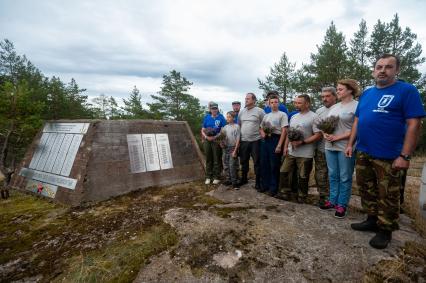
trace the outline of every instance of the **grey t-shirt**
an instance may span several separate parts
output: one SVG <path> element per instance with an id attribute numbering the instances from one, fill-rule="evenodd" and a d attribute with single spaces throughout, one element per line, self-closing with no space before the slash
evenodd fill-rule
<path id="1" fill-rule="evenodd" d="M 341 102 L 337 104 L 332 108 L 328 114 L 328 116 L 338 116 L 339 120 L 336 128 L 333 133 L 333 135 L 338 135 L 342 134 L 346 132 L 350 132 L 354 121 L 354 115 L 359 101 L 353 100 L 346 104 L 342 104 Z M 327 150 L 340 151 L 344 151 L 349 139 L 339 140 L 340 141 L 330 142 L 326 141 L 325 145 L 325 149 Z"/>
<path id="2" fill-rule="evenodd" d="M 288 117 L 286 113 L 279 111 L 275 111 L 277 112 L 271 112 L 265 115 L 262 121 L 261 126 L 263 129 L 266 123 L 270 123 L 273 128 L 273 133 L 276 134 L 280 135 L 281 133 L 282 128 L 288 126 Z"/>
<path id="3" fill-rule="evenodd" d="M 326 118 L 327 117 L 330 110 L 333 106 L 327 108 L 327 107 L 324 106 L 320 108 L 315 112 L 318 116 L 318 120 L 317 118 L 316 123 L 317 125 L 319 121 Z M 317 149 L 321 151 L 321 152 L 325 152 L 325 141 L 322 137 L 316 144 Z"/>
<path id="4" fill-rule="evenodd" d="M 254 107 L 250 109 L 245 108 L 240 111 L 238 117 L 238 121 L 241 126 L 241 140 L 250 142 L 255 141 L 261 139 L 259 130 L 261 121 L 262 121 L 265 114 L 264 110 L 258 107 Z"/>
<path id="5" fill-rule="evenodd" d="M 315 112 L 310 111 L 304 114 L 298 113 L 293 116 L 290 121 L 290 127 L 297 128 L 302 131 L 305 139 L 309 138 L 315 133 L 319 132 L 319 130 L 316 126 L 315 122 L 318 116 Z M 314 143 L 304 144 L 305 145 L 300 145 L 294 150 L 290 142 L 288 147 L 289 151 L 289 154 L 295 157 L 313 158 L 314 153 L 315 145 Z"/>
<path id="6" fill-rule="evenodd" d="M 227 147 L 231 146 L 235 146 L 237 141 L 240 139 L 240 127 L 239 125 L 234 123 L 235 124 L 228 124 L 223 127 L 221 131 L 226 135 L 225 144 Z"/>

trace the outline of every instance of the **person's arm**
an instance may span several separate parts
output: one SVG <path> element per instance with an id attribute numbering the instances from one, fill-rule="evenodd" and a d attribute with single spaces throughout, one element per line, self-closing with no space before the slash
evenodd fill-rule
<path id="1" fill-rule="evenodd" d="M 280 153 L 282 148 L 282 146 L 284 142 L 286 137 L 286 133 L 287 127 L 282 127 L 281 132 L 280 138 L 278 142 L 277 146 L 275 150 L 275 153 Z"/>
<path id="2" fill-rule="evenodd" d="M 288 149 L 289 141 L 287 133 L 286 136 L 284 144 L 283 155 L 286 156 L 288 155 Z"/>
<path id="3" fill-rule="evenodd" d="M 349 139 L 350 135 L 351 135 L 351 131 L 348 131 L 344 133 L 339 135 L 325 134 L 324 133 L 324 137 L 327 141 L 332 142 L 338 141 L 341 140 Z"/>
<path id="4" fill-rule="evenodd" d="M 294 148 L 295 148 L 301 145 L 313 143 L 321 139 L 322 135 L 322 133 L 320 132 L 316 132 L 311 136 L 306 139 L 299 141 L 295 141 L 291 142 Z"/>
<path id="5" fill-rule="evenodd" d="M 353 145 L 355 141 L 357 133 L 358 116 L 357 118 L 355 115 L 354 120 L 354 122 L 351 129 L 350 133 L 349 140 L 345 149 L 345 153 L 346 157 L 352 157 L 353 149 Z"/>
<path id="6" fill-rule="evenodd" d="M 235 148 L 232 154 L 233 157 L 237 157 L 238 153 L 238 148 L 239 150 L 241 136 L 240 133 L 240 127 L 238 127 L 238 134 L 237 136 Z"/>
<path id="7" fill-rule="evenodd" d="M 403 149 L 402 147 L 401 155 L 411 155 L 415 150 L 420 132 L 421 118 L 412 118 L 406 120 L 407 124 L 407 128 L 404 140 Z M 393 161 L 392 168 L 399 170 L 404 169 L 408 169 L 410 162 L 409 160 L 405 160 L 403 157 L 399 156 Z"/>

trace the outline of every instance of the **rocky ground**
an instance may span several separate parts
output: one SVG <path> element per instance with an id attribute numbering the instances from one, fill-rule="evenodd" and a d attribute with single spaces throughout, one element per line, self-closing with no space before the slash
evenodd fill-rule
<path id="1" fill-rule="evenodd" d="M 279 200 L 257 192 L 250 183 L 236 191 L 223 186 L 206 186 L 199 181 L 165 188 L 153 188 L 123 196 L 84 208 L 70 208 L 51 203 L 43 199 L 12 191 L 12 198 L 0 204 L 0 282 L 219 282 L 384 282 L 426 282 L 426 240 L 416 232 L 410 218 L 405 215 L 401 217 L 401 229 L 394 234 L 390 247 L 384 250 L 375 250 L 367 244 L 373 233 L 354 232 L 350 228 L 350 223 L 363 220 L 365 216 L 360 212 L 359 197 L 353 196 L 348 217 L 344 219 L 335 219 L 332 211 L 321 211 L 314 204 L 317 198 L 314 187 L 310 195 L 310 204 L 298 204 Z"/>
<path id="2" fill-rule="evenodd" d="M 401 249 L 408 240 L 420 243 L 424 241 L 410 226 L 410 220 L 404 215 L 401 220 L 401 230 L 395 233 L 390 247 L 384 250 L 377 250 L 370 247 L 367 243 L 374 233 L 353 232 L 350 228 L 350 222 L 362 221 L 366 217 L 358 212 L 359 199 L 353 198 L 351 211 L 346 219 L 336 219 L 332 211 L 322 211 L 313 205 L 284 202 L 256 192 L 249 184 L 238 191 L 228 189 L 222 186 L 207 193 L 226 204 L 217 204 L 204 210 L 197 210 L 182 208 L 174 208 L 167 210 L 164 216 L 165 221 L 176 229 L 181 239 L 174 250 L 163 253 L 151 259 L 150 263 L 141 270 L 135 282 L 303 282 L 307 281 L 322 282 L 354 282 L 362 280 L 372 267 L 382 261 L 396 257 Z M 406 280 L 424 280 L 424 268 L 417 270 L 418 276 L 402 278 Z M 383 277 L 391 278 L 395 270 L 387 270 L 388 274 Z"/>

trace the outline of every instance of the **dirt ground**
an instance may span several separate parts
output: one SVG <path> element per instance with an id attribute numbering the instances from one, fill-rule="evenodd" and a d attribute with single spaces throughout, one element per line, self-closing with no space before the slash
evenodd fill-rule
<path id="1" fill-rule="evenodd" d="M 0 282 L 225 282 L 384 282 L 426 282 L 426 249 L 425 238 L 416 231 L 415 222 L 407 215 L 401 215 L 401 229 L 394 233 L 390 247 L 382 251 L 369 248 L 368 241 L 375 234 L 355 232 L 350 229 L 350 223 L 362 220 L 365 216 L 360 212 L 359 197 L 353 196 L 348 217 L 342 220 L 334 218 L 332 212 L 322 211 L 312 204 L 298 204 L 279 200 L 256 192 L 251 182 L 237 191 L 221 186 L 206 186 L 198 181 L 164 188 L 153 188 L 112 199 L 87 208 L 71 208 L 55 204 L 39 197 L 13 192 L 11 198 L 0 202 Z M 410 179 L 409 199 L 415 190 L 416 179 Z M 311 203 L 316 201 L 315 189 L 311 189 Z"/>

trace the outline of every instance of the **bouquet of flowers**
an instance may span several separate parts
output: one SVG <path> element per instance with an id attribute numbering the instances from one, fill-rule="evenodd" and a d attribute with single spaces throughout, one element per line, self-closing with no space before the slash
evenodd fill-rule
<path id="1" fill-rule="evenodd" d="M 266 137 L 270 137 L 273 132 L 274 128 L 272 124 L 269 122 L 265 122 L 265 123 L 262 128 L 266 136 Z"/>
<path id="2" fill-rule="evenodd" d="M 304 139 L 304 136 L 302 131 L 298 128 L 293 127 L 289 127 L 288 131 L 287 132 L 288 137 L 289 141 L 300 141 Z"/>
<path id="3" fill-rule="evenodd" d="M 204 133 L 207 135 L 205 136 L 209 136 L 211 137 L 216 136 L 216 129 L 211 127 L 207 127 L 209 128 L 205 128 Z"/>
<path id="4" fill-rule="evenodd" d="M 339 117 L 337 116 L 330 116 L 323 119 L 321 119 L 317 125 L 318 129 L 325 133 L 326 134 L 332 134 L 337 126 L 339 119 Z"/>
<path id="5" fill-rule="evenodd" d="M 216 142 L 222 147 L 225 147 L 226 135 L 222 130 L 219 134 L 219 135 L 216 136 L 215 141 Z"/>

